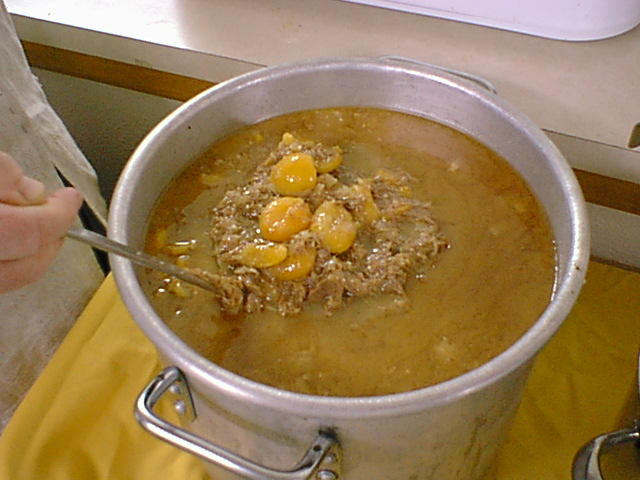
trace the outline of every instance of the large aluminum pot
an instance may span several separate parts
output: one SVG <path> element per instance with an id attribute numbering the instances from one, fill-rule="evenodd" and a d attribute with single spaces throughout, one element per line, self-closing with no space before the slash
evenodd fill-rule
<path id="1" fill-rule="evenodd" d="M 471 135 L 506 158 L 527 181 L 548 213 L 557 245 L 557 282 L 551 303 L 532 328 L 509 349 L 482 366 L 455 379 L 420 390 L 386 396 L 355 398 L 321 397 L 288 392 L 247 380 L 206 360 L 177 338 L 155 313 L 139 284 L 133 264 L 121 258 L 111 257 L 114 275 L 122 296 L 133 317 L 159 351 L 169 367 L 147 387 L 137 402 L 137 417 L 144 426 L 162 438 L 219 466 L 210 466 L 213 480 L 236 478 L 270 479 L 423 480 L 478 479 L 494 457 L 517 406 L 534 356 L 552 336 L 570 310 L 583 283 L 589 255 L 587 222 L 583 197 L 569 166 L 545 135 L 530 120 L 496 96 L 475 83 L 432 68 L 384 59 L 329 59 L 273 67 L 249 73 L 216 86 L 183 105 L 161 123 L 145 138 L 128 163 L 115 190 L 109 218 L 110 237 L 135 246 L 142 245 L 148 216 L 161 191 L 184 166 L 216 140 L 245 125 L 292 111 L 333 106 L 367 106 L 396 110 L 433 119 Z M 184 430 L 157 417 L 151 409 L 164 392 L 177 394 L 176 406 L 183 418 Z"/>

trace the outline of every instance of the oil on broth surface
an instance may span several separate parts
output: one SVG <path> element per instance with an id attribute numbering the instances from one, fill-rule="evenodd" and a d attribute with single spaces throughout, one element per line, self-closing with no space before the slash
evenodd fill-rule
<path id="1" fill-rule="evenodd" d="M 380 395 L 412 390 L 443 381 L 479 366 L 509 347 L 533 324 L 550 300 L 556 270 L 552 235 L 546 217 L 520 177 L 500 157 L 472 139 L 445 126 L 413 116 L 381 110 L 344 108 L 300 112 L 278 117 L 244 129 L 218 143 L 189 166 L 164 192 L 150 221 L 147 248 L 150 253 L 167 256 L 163 244 L 195 239 L 195 247 L 182 258 L 186 265 L 216 270 L 210 251 L 208 211 L 231 185 L 242 184 L 247 174 L 273 150 L 285 131 L 299 138 L 340 146 L 344 152 L 343 166 L 366 176 L 382 168 L 398 168 L 419 179 L 413 194 L 432 203 L 432 211 L 450 245 L 423 280 L 411 280 L 407 288 L 409 305 L 400 309 L 389 296 L 361 298 L 329 317 L 313 304 L 298 315 L 285 317 L 269 311 L 231 318 L 220 313 L 210 293 L 189 286 L 182 296 L 171 295 L 163 287 L 162 274 L 146 271 L 144 282 L 154 307 L 171 328 L 196 351 L 225 368 L 256 381 L 294 391 L 319 395 L 348 396 Z"/>

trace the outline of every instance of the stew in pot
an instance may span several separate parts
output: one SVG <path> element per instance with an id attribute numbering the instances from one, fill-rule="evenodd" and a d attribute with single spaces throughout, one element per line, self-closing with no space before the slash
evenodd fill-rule
<path id="1" fill-rule="evenodd" d="M 463 133 L 432 121 L 401 113 L 369 108 L 334 108 L 291 113 L 247 127 L 217 142 L 173 180 L 159 200 L 150 219 L 146 250 L 206 275 L 219 287 L 216 294 L 192 287 L 153 271 L 141 272 L 143 284 L 156 311 L 179 336 L 201 354 L 225 368 L 258 382 L 302 393 L 337 396 L 367 396 L 404 392 L 443 381 L 479 366 L 506 349 L 534 323 L 549 302 L 555 279 L 555 260 L 552 233 L 545 214 L 521 177 L 499 156 Z"/>

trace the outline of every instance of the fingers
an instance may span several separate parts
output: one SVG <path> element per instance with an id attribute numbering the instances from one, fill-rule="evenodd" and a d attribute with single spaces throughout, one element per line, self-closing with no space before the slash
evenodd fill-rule
<path id="1" fill-rule="evenodd" d="M 0 292 L 19 288 L 38 279 L 50 265 L 61 246 L 63 236 L 73 222 L 82 203 L 82 196 L 74 188 L 62 188 L 48 197 L 45 186 L 40 182 L 24 175 L 20 166 L 7 154 L 0 151 Z"/>
<path id="2" fill-rule="evenodd" d="M 22 169 L 14 159 L 4 152 L 0 152 L 0 202 L 16 205 L 32 205 L 44 202 L 46 198 L 46 188 L 41 182 L 23 175 Z"/>
<path id="3" fill-rule="evenodd" d="M 18 183 L 23 175 L 20 166 L 7 154 L 0 151 L 0 202 L 6 196 L 11 194 L 17 190 Z"/>
<path id="4" fill-rule="evenodd" d="M 23 176 L 18 183 L 17 188 L 17 202 L 13 204 L 22 205 L 37 205 L 45 202 L 47 197 L 46 187 L 40 182 L 29 177 Z M 10 201 L 5 203 L 11 203 Z M 1 197 L 0 201 L 2 201 Z"/>
<path id="5" fill-rule="evenodd" d="M 64 188 L 55 192 L 47 198 L 44 204 L 32 206 L 20 206 L 0 204 L 0 261 L 15 260 L 36 255 L 39 251 L 58 241 L 66 232 L 73 222 L 82 203 L 82 196 L 74 188 Z"/>
<path id="6" fill-rule="evenodd" d="M 59 239 L 49 244 L 32 256 L 22 258 L 15 260 L 0 261 L 0 293 L 20 288 L 35 281 L 42 276 L 56 255 L 62 244 L 63 239 Z"/>

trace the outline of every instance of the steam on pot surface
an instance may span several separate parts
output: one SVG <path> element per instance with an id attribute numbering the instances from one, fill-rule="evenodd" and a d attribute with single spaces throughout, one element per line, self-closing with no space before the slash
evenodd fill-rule
<path id="1" fill-rule="evenodd" d="M 549 303 L 555 276 L 555 254 L 552 232 L 545 213 L 521 177 L 501 157 L 468 136 L 433 121 L 401 113 L 369 108 L 333 108 L 290 113 L 241 129 L 212 145 L 171 182 L 157 203 L 149 221 L 146 250 L 204 274 L 219 287 L 217 294 L 196 289 L 152 271 L 141 274 L 144 288 L 157 312 L 173 331 L 201 355 L 239 375 L 286 390 L 325 396 L 375 396 L 414 390 L 450 379 L 481 365 L 513 344 L 539 317 Z"/>

